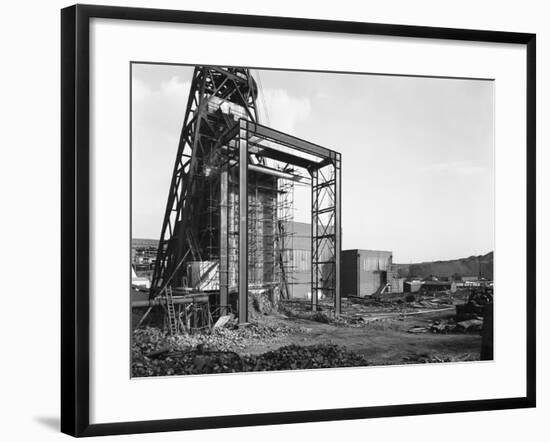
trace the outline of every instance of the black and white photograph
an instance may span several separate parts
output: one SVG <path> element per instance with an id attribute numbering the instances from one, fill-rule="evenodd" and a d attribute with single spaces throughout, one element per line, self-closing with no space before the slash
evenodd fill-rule
<path id="1" fill-rule="evenodd" d="M 493 326 L 495 229 L 494 80 L 485 79 L 396 75 L 362 72 L 333 72 L 268 69 L 253 67 L 166 64 L 150 61 L 130 64 L 131 202 L 131 261 L 129 291 L 132 378 L 437 363 L 477 363 L 493 360 Z"/>
<path id="2" fill-rule="evenodd" d="M 550 87 L 544 87 L 550 57 L 550 17 L 543 2 L 401 0 L 321 2 L 226 0 L 106 0 L 96 4 L 34 1 L 5 3 L 3 27 L 2 103 L 4 107 L 2 180 L 3 270 L 2 410 L 1 441 L 57 442 L 71 437 L 130 442 L 198 440 L 202 442 L 334 442 L 346 437 L 381 441 L 516 442 L 548 433 L 550 382 L 541 382 L 550 353 L 544 289 L 550 239 L 542 229 L 550 215 L 550 156 L 544 149 L 550 111 Z"/>

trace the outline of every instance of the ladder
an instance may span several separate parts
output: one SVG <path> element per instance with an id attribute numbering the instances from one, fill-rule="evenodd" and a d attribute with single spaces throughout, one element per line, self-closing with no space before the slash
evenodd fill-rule
<path id="1" fill-rule="evenodd" d="M 176 335 L 178 332 L 178 320 L 176 316 L 172 293 L 172 288 L 168 286 L 165 290 L 166 298 L 166 304 L 168 316 L 169 323 L 169 327 L 171 335 Z"/>

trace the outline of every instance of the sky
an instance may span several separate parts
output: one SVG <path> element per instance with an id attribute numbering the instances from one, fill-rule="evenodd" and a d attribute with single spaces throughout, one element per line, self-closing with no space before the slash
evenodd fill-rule
<path id="1" fill-rule="evenodd" d="M 452 79 L 375 75 L 304 72 L 254 69 L 252 74 L 259 84 L 259 121 L 263 124 L 342 153 L 342 249 L 376 249 L 393 251 L 394 262 L 405 263 L 459 258 L 493 251 L 494 244 L 494 82 L 486 80 Z M 132 64 L 132 226 L 134 238 L 159 238 L 160 231 L 188 95 L 193 67 L 164 65 Z M 295 221 L 310 222 L 310 189 L 303 187 L 295 190 Z"/>

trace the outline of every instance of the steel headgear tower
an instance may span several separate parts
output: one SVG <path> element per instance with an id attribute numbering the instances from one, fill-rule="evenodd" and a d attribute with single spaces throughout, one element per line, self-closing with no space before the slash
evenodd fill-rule
<path id="1" fill-rule="evenodd" d="M 222 161 L 219 139 L 242 118 L 253 122 L 257 121 L 256 99 L 258 92 L 257 86 L 248 69 L 219 67 L 197 66 L 194 71 L 169 192 L 151 286 L 151 298 L 159 294 L 162 289 L 170 285 L 180 285 L 186 270 L 184 263 L 191 260 L 206 261 L 217 258 L 219 247 L 219 211 L 213 210 L 214 202 L 219 199 L 220 176 L 218 172 Z"/>

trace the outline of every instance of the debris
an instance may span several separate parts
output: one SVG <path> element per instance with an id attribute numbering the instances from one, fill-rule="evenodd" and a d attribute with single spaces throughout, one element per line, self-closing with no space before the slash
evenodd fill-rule
<path id="1" fill-rule="evenodd" d="M 230 321 L 234 318 L 234 315 L 233 314 L 229 314 L 229 315 L 220 316 L 218 320 L 216 322 L 213 327 L 214 329 L 223 327 L 227 326 Z"/>
<path id="2" fill-rule="evenodd" d="M 457 305 L 456 308 L 456 313 L 457 321 L 463 321 L 480 317 L 483 317 L 485 305 L 493 302 L 493 292 L 492 288 L 486 287 L 482 287 L 471 291 L 465 304 Z"/>
<path id="3" fill-rule="evenodd" d="M 363 316 L 362 315 L 361 320 L 366 324 L 379 321 L 388 318 L 385 316 Z"/>
<path id="4" fill-rule="evenodd" d="M 456 329 L 463 332 L 470 331 L 479 331 L 481 330 L 483 325 L 483 321 L 478 319 L 471 319 L 465 321 L 457 322 L 456 327 Z"/>
<path id="5" fill-rule="evenodd" d="M 258 356 L 252 356 L 245 359 L 245 364 L 248 365 L 249 370 L 255 371 L 299 369 L 344 367 L 361 366 L 369 365 L 367 360 L 363 356 L 336 345 L 326 345 L 320 344 L 312 346 L 303 346 L 293 345 L 282 347 L 276 350 L 264 353 Z"/>
<path id="6" fill-rule="evenodd" d="M 161 376 L 171 374 L 196 374 L 253 371 L 262 371 L 342 367 L 365 366 L 369 363 L 363 356 L 348 350 L 342 346 L 320 344 L 312 346 L 306 346 L 290 345 L 258 355 L 240 356 L 236 352 L 208 350 L 201 347 L 193 350 L 178 351 L 165 354 L 162 358 L 152 360 L 145 357 L 137 357 L 133 359 L 132 370 L 133 376 Z"/>
<path id="7" fill-rule="evenodd" d="M 448 333 L 454 331 L 457 325 L 446 320 L 435 320 L 430 326 L 430 331 L 433 333 Z"/>
<path id="8" fill-rule="evenodd" d="M 408 333 L 426 333 L 430 330 L 426 327 L 414 327 L 410 329 L 409 328 Z"/>

